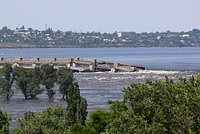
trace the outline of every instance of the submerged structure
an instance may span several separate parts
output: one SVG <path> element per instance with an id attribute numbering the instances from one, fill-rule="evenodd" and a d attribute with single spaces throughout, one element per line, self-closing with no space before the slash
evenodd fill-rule
<path id="1" fill-rule="evenodd" d="M 141 70 L 145 70 L 145 67 L 130 65 L 122 64 L 114 62 L 110 62 L 102 61 L 94 59 L 90 59 L 72 58 L 61 58 L 43 59 L 38 58 L 30 59 L 17 58 L 15 59 L 7 59 L 1 58 L 0 61 L 0 68 L 2 68 L 6 62 L 7 63 L 12 64 L 13 67 L 17 66 L 19 67 L 28 68 L 32 68 L 39 67 L 44 64 L 49 64 L 54 66 L 54 68 L 58 69 L 61 67 L 67 67 L 71 69 L 75 72 L 102 72 L 106 71 L 117 72 L 133 72 Z"/>

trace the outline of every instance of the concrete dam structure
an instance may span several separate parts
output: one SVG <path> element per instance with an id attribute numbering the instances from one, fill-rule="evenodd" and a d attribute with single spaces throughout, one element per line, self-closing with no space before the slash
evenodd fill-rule
<path id="1" fill-rule="evenodd" d="M 145 67 L 136 66 L 132 65 L 121 64 L 119 63 L 102 61 L 94 59 L 90 59 L 72 58 L 61 58 L 43 59 L 38 58 L 30 59 L 17 58 L 15 59 L 7 59 L 1 58 L 0 61 L 0 68 L 2 68 L 6 62 L 7 63 L 12 64 L 13 67 L 17 66 L 29 69 L 27 68 L 32 68 L 39 67 L 44 64 L 48 64 L 53 65 L 55 69 L 58 69 L 62 67 L 67 67 L 71 69 L 75 72 L 102 72 L 106 71 L 117 72 L 133 72 L 141 70 L 145 70 Z"/>

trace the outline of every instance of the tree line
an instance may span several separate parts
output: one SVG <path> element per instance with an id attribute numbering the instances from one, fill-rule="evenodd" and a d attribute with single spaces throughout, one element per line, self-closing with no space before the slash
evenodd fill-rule
<path id="1" fill-rule="evenodd" d="M 19 127 L 14 129 L 13 133 L 18 134 L 59 134 L 66 133 L 66 129 L 70 126 L 72 126 L 76 124 L 80 125 L 81 127 L 85 125 L 86 118 L 88 113 L 87 110 L 87 102 L 84 98 L 80 96 L 80 90 L 78 85 L 77 83 L 69 86 L 68 93 L 69 91 L 67 106 L 66 108 L 59 106 L 52 107 L 45 110 L 41 113 L 37 113 L 29 112 L 25 113 L 23 117 L 22 118 L 18 120 Z M 0 109 L 0 134 L 9 134 L 9 122 L 11 119 L 11 115 Z"/>
<path id="2" fill-rule="evenodd" d="M 19 126 L 14 131 L 15 134 L 58 134 L 118 134 L 161 134 L 159 133 L 168 134 L 200 134 L 200 76 L 190 79 L 180 78 L 178 82 L 175 82 L 167 77 L 165 80 L 159 80 L 155 81 L 147 80 L 146 83 L 134 83 L 123 90 L 124 96 L 122 101 L 109 101 L 110 107 L 106 110 L 99 110 L 92 112 L 88 118 L 86 118 L 86 106 L 86 101 L 80 101 L 83 99 L 80 95 L 80 91 L 77 85 L 70 86 L 68 92 L 69 97 L 67 109 L 59 106 L 46 109 L 41 113 L 27 112 L 19 121 Z M 8 130 L 9 123 L 8 122 L 9 116 L 4 112 L 0 113 L 0 130 L 4 131 Z"/>
<path id="3" fill-rule="evenodd" d="M 30 69 L 26 69 L 21 67 L 14 67 L 14 68 L 9 64 L 6 63 L 0 71 L 0 96 L 1 96 L 9 102 L 10 98 L 14 95 L 14 92 L 12 88 L 14 82 L 16 82 L 16 89 L 21 92 L 24 96 L 25 99 L 33 99 L 37 98 L 37 96 L 45 91 L 50 99 L 54 98 L 54 96 L 56 92 L 54 88 L 55 84 L 59 85 L 59 91 L 62 95 L 62 98 L 67 100 L 68 98 L 68 89 L 70 85 L 75 84 L 76 84 L 76 80 L 74 78 L 72 70 L 71 70 L 67 68 L 61 68 L 58 70 L 54 69 L 53 65 L 45 64 L 43 65 L 39 68 Z M 41 86 L 45 87 L 46 88 L 42 88 Z"/>
<path id="4" fill-rule="evenodd" d="M 21 67 L 13 67 L 9 64 L 5 64 L 3 68 L 0 70 L 1 74 L 0 93 L 8 102 L 14 93 L 11 87 L 15 80 L 16 82 L 16 86 L 22 93 L 26 99 L 34 99 L 41 93 L 45 90 L 39 87 L 42 85 L 44 86 L 48 96 L 51 100 L 54 96 L 55 92 L 53 89 L 55 83 L 59 84 L 59 91 L 62 95 L 63 99 L 65 99 L 67 103 L 67 107 L 65 109 L 61 107 L 51 108 L 44 111 L 44 116 L 31 112 L 25 113 L 24 117 L 21 119 L 19 121 L 20 126 L 25 128 L 20 129 L 16 129 L 15 132 L 20 134 L 24 133 L 57 133 L 58 131 L 52 130 L 61 127 L 65 127 L 62 121 L 63 120 L 67 120 L 66 124 L 80 123 L 81 125 L 85 125 L 85 121 L 87 116 L 87 102 L 84 98 L 80 96 L 80 90 L 77 82 L 75 81 L 72 70 L 68 68 L 59 68 L 59 70 L 54 69 L 52 65 L 47 64 L 43 65 L 39 68 L 29 69 L 25 69 Z M 9 133 L 9 122 L 11 119 L 11 115 L 8 114 L 0 109 L 0 134 L 5 134 Z M 34 129 L 34 123 L 42 126 L 42 129 L 38 129 L 36 125 L 35 130 Z M 43 124 L 45 120 L 46 126 L 52 129 L 45 129 L 44 124 Z M 37 122 L 31 122 L 33 118 Z M 61 119 L 61 124 L 59 123 Z M 25 123 L 32 123 L 28 124 Z"/>
<path id="5" fill-rule="evenodd" d="M 30 28 L 26 29 L 23 25 L 21 28 L 17 28 L 14 30 L 12 30 L 7 27 L 3 27 L 0 31 L 0 47 L 12 47 L 16 48 L 23 47 L 37 47 L 41 48 L 46 47 L 99 47 L 200 47 L 200 29 L 194 29 L 190 31 L 186 32 L 173 32 L 169 31 L 163 32 L 151 32 L 149 33 L 145 32 L 141 33 L 131 32 L 118 32 L 110 33 L 90 32 L 82 33 L 84 32 L 77 33 L 79 32 L 65 31 L 59 31 L 61 30 L 53 31 L 51 28 L 41 31 Z"/>

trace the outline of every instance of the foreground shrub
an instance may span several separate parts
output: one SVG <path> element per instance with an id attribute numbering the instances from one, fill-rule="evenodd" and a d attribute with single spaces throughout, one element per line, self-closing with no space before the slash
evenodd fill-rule
<path id="1" fill-rule="evenodd" d="M 123 101 L 110 101 L 111 106 L 109 111 L 97 111 L 92 113 L 87 123 L 88 126 L 93 127 L 97 133 L 122 134 L 130 134 L 137 133 L 135 134 L 148 133 L 164 133 L 199 134 L 200 132 L 200 77 L 199 77 L 188 80 L 184 79 L 180 79 L 180 81 L 175 83 L 171 80 L 167 78 L 164 80 L 152 82 L 151 80 L 147 80 L 147 82 L 143 84 L 139 83 L 133 84 L 131 86 L 124 89 L 124 97 Z"/>
<path id="2" fill-rule="evenodd" d="M 110 133 L 172 133 L 200 133 L 200 76 L 195 79 L 193 78 L 189 80 L 183 79 L 176 83 L 169 79 L 158 81 L 153 82 L 149 80 L 144 84 L 136 83 L 138 84 L 133 84 L 129 87 L 124 89 L 124 99 L 121 103 L 111 102 L 111 114 L 118 116 L 112 116 L 114 117 L 107 126 L 107 131 Z"/>
<path id="3" fill-rule="evenodd" d="M 91 113 L 85 124 L 87 112 L 86 111 L 87 103 L 80 95 L 78 85 L 70 86 L 69 91 L 68 107 L 66 109 L 59 107 L 47 109 L 40 114 L 28 113 L 20 120 L 20 127 L 14 130 L 16 134 L 26 133 L 35 134 L 52 134 L 56 133 L 63 134 L 130 134 L 139 134 L 143 133 L 150 134 L 158 134 L 162 133 L 167 134 L 200 134 L 200 77 L 189 79 L 191 80 L 181 79 L 176 83 L 166 77 L 167 79 L 153 82 L 149 80 L 142 84 L 140 83 L 133 84 L 123 90 L 124 94 L 124 99 L 121 101 L 110 101 L 110 108 L 106 111 L 99 110 Z"/>
<path id="4" fill-rule="evenodd" d="M 84 98 L 80 96 L 80 91 L 79 87 L 77 83 L 73 84 L 75 85 L 70 85 L 69 88 L 67 107 L 65 108 L 58 106 L 46 109 L 41 113 L 39 114 L 31 112 L 25 113 L 24 117 L 23 118 L 19 120 L 19 127 L 13 131 L 17 134 L 50 134 L 75 133 L 81 132 L 82 133 L 89 133 L 87 128 L 85 126 L 85 122 L 87 115 L 87 102 Z M 81 129 L 77 131 L 76 127 Z"/>
<path id="5" fill-rule="evenodd" d="M 5 112 L 0 109 L 0 134 L 8 134 L 9 132 L 9 122 L 11 118 L 10 119 L 10 115 L 9 115 Z"/>
<path id="6" fill-rule="evenodd" d="M 41 113 L 39 114 L 31 112 L 25 113 L 25 114 L 23 118 L 19 120 L 19 128 L 17 128 L 14 130 L 15 134 L 48 134 L 52 133 L 52 134 L 56 133 L 60 133 L 64 132 L 68 125 L 66 121 L 65 120 L 65 109 L 61 107 L 57 106 L 57 107 L 48 108 Z"/>

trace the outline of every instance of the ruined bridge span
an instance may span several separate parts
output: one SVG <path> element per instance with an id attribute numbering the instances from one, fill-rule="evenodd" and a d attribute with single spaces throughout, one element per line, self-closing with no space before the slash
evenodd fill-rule
<path id="1" fill-rule="evenodd" d="M 17 66 L 25 68 L 32 68 L 39 67 L 44 64 L 48 64 L 52 65 L 57 69 L 61 67 L 67 67 L 71 69 L 76 72 L 101 72 L 105 71 L 120 72 L 133 72 L 146 69 L 143 67 L 131 65 L 122 64 L 114 62 L 110 62 L 102 61 L 94 59 L 89 59 L 71 58 L 61 58 L 43 59 L 38 58 L 30 59 L 17 58 L 15 59 L 7 59 L 1 58 L 0 63 L 0 68 L 2 68 L 6 62 L 7 63 L 12 64 L 13 67 Z"/>

